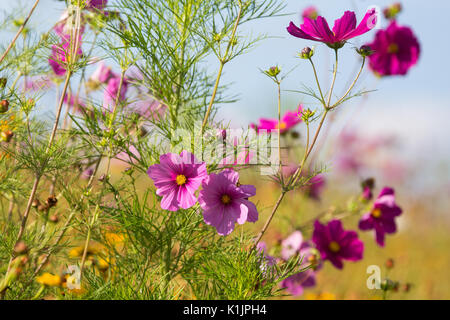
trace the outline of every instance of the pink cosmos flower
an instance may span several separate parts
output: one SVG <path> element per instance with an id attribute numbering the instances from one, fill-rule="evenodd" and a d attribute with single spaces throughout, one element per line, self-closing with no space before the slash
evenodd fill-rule
<path id="1" fill-rule="evenodd" d="M 290 236 L 282 241 L 281 246 L 282 246 L 281 257 L 285 260 L 287 260 L 296 254 L 299 253 L 301 246 L 303 242 L 303 237 L 301 232 L 299 231 L 294 231 Z"/>
<path id="2" fill-rule="evenodd" d="M 195 193 L 200 186 L 203 180 L 207 177 L 206 163 L 200 162 L 190 153 L 186 151 L 182 151 L 180 155 L 172 153 L 168 153 L 160 156 L 160 164 L 151 165 L 147 172 L 149 176 L 154 182 L 157 189 L 156 194 L 162 197 L 161 204 L 161 208 L 170 211 L 176 211 L 180 209 L 187 209 L 193 206 L 197 200 Z"/>
<path id="3" fill-rule="evenodd" d="M 306 8 L 305 8 L 302 13 L 302 17 L 303 19 L 308 18 L 312 20 L 315 20 L 318 16 L 318 11 L 316 7 L 314 6 L 310 6 Z"/>
<path id="4" fill-rule="evenodd" d="M 250 126 L 258 131 L 262 129 L 263 130 L 267 130 L 267 132 L 274 130 L 280 129 L 280 134 L 286 133 L 286 132 L 294 127 L 303 120 L 301 118 L 301 113 L 303 110 L 303 106 L 299 104 L 297 111 L 287 111 L 281 119 L 280 128 L 278 128 L 279 124 L 278 119 L 273 119 L 261 118 L 259 121 L 259 125 L 251 124 Z"/>
<path id="5" fill-rule="evenodd" d="M 316 200 L 320 200 L 321 194 L 326 184 L 326 180 L 323 174 L 318 174 L 309 180 L 308 184 L 309 184 L 307 188 L 306 193 L 310 198 Z"/>
<path id="6" fill-rule="evenodd" d="M 107 86 L 104 91 L 103 106 L 104 110 L 108 110 L 112 111 L 117 97 L 120 84 L 121 80 L 120 76 L 114 74 L 109 80 Z M 128 82 L 126 78 L 124 78 L 122 84 L 119 97 L 119 101 L 125 100 L 125 96 L 128 89 Z"/>
<path id="7" fill-rule="evenodd" d="M 106 7 L 107 3 L 108 0 L 86 0 L 86 8 L 91 9 L 95 9 L 102 10 Z"/>
<path id="8" fill-rule="evenodd" d="M 399 26 L 395 20 L 390 23 L 386 30 L 379 30 L 376 34 L 374 41 L 371 43 L 367 44 L 374 52 L 369 58 L 369 66 L 375 73 L 382 76 L 399 75 L 406 75 L 410 68 L 416 64 L 417 64 L 421 51 L 419 42 L 413 32 L 409 27 Z"/>
<path id="9" fill-rule="evenodd" d="M 319 15 L 315 21 L 307 17 L 304 18 L 304 22 L 299 28 L 292 21 L 286 30 L 291 34 L 296 37 L 309 40 L 322 42 L 333 48 L 338 49 L 344 46 L 347 40 L 354 38 L 368 32 L 376 26 L 377 18 L 376 10 L 372 9 L 368 10 L 360 24 L 356 27 L 356 16 L 354 12 L 346 11 L 343 16 L 335 21 L 333 29 L 331 31 L 325 18 Z"/>
<path id="10" fill-rule="evenodd" d="M 357 261 L 363 258 L 364 243 L 358 239 L 358 234 L 354 231 L 347 231 L 343 229 L 342 224 L 340 220 L 332 220 L 326 225 L 321 224 L 318 220 L 314 225 L 314 230 L 312 239 L 323 260 L 329 260 L 336 268 L 341 269 L 343 268 L 343 264 L 342 260 Z"/>
<path id="11" fill-rule="evenodd" d="M 215 227 L 219 235 L 225 236 L 231 233 L 234 229 L 235 223 L 242 224 L 246 222 L 256 222 L 258 219 L 258 212 L 256 206 L 247 199 L 257 194 L 254 186 L 250 185 L 239 185 L 239 173 L 231 169 L 227 169 L 217 174 L 212 173 L 202 183 L 203 188 L 200 192 L 199 197 L 199 203 L 203 210 L 203 215 L 205 223 Z"/>
<path id="12" fill-rule="evenodd" d="M 395 218 L 402 214 L 402 210 L 395 202 L 395 193 L 393 189 L 385 187 L 381 191 L 372 208 L 371 212 L 365 214 L 361 219 L 359 223 L 359 228 L 362 230 L 375 230 L 376 241 L 382 248 L 385 244 L 385 234 L 391 234 L 396 232 Z"/>
<path id="13" fill-rule="evenodd" d="M 107 83 L 110 78 L 114 76 L 113 71 L 112 73 L 111 67 L 106 66 L 104 62 L 100 61 L 97 68 L 88 80 L 98 83 Z"/>
<path id="14" fill-rule="evenodd" d="M 33 77 L 27 77 L 25 81 L 24 91 L 32 91 L 34 92 L 42 90 L 44 91 L 49 89 L 54 86 L 54 84 L 51 79 L 47 76 L 37 76 Z"/>
<path id="15" fill-rule="evenodd" d="M 316 285 L 316 277 L 315 273 L 312 269 L 308 269 L 308 270 L 297 273 L 289 277 L 282 281 L 281 286 L 283 288 L 287 291 L 294 296 L 299 296 L 303 294 L 304 288 L 313 287 Z"/>
<path id="16" fill-rule="evenodd" d="M 70 52 L 69 53 L 70 47 L 70 41 L 64 41 L 59 45 L 52 45 L 52 53 L 48 60 L 50 65 L 57 76 L 64 75 L 66 71 L 65 65 L 67 62 L 67 56 Z M 81 56 L 83 54 L 81 49 L 81 45 L 80 43 L 77 52 L 77 56 Z"/>
<path id="17" fill-rule="evenodd" d="M 267 246 L 265 242 L 262 241 L 258 243 L 256 248 L 257 250 L 262 256 L 261 270 L 263 275 L 266 277 L 271 268 L 277 264 L 277 259 L 274 257 L 267 254 L 268 250 L 267 251 Z"/>
<path id="18" fill-rule="evenodd" d="M 167 107 L 161 103 L 152 99 L 147 98 L 143 100 L 138 100 L 129 104 L 127 108 L 135 112 L 145 119 L 155 121 L 163 119 L 166 113 Z"/>

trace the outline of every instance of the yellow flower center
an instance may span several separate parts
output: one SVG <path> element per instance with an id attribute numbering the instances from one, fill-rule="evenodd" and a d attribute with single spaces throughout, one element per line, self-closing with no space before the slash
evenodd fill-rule
<path id="1" fill-rule="evenodd" d="M 377 208 L 377 209 L 372 210 L 372 214 L 371 212 L 372 217 L 376 218 L 380 218 L 382 216 L 382 212 L 381 210 Z"/>
<path id="2" fill-rule="evenodd" d="M 339 252 L 341 248 L 339 244 L 335 241 L 333 241 L 329 243 L 329 250 L 334 253 L 335 253 Z"/>
<path id="3" fill-rule="evenodd" d="M 227 204 L 231 203 L 231 199 L 230 196 L 229 196 L 225 194 L 223 196 L 222 194 L 221 201 L 222 203 L 226 205 L 229 205 Z"/>
<path id="4" fill-rule="evenodd" d="M 176 180 L 177 185 L 179 185 L 180 186 L 185 184 L 187 180 L 187 179 L 184 175 L 180 174 L 181 175 L 177 175 Z"/>
<path id="5" fill-rule="evenodd" d="M 395 43 L 391 43 L 388 48 L 388 52 L 392 54 L 398 53 L 399 50 L 399 46 Z"/>
<path id="6" fill-rule="evenodd" d="M 277 129 L 283 130 L 287 128 L 287 124 L 284 122 L 279 122 L 281 123 L 277 124 Z"/>

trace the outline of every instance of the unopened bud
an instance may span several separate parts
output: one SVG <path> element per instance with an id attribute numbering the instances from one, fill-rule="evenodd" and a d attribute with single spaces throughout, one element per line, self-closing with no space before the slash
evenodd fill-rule
<path id="1" fill-rule="evenodd" d="M 391 269 L 394 267 L 394 260 L 391 258 L 389 258 L 386 262 L 385 264 L 386 268 Z"/>
<path id="2" fill-rule="evenodd" d="M 356 48 L 357 53 L 364 57 L 366 57 L 372 55 L 374 52 L 371 48 L 370 46 L 364 45 L 357 49 Z"/>
<path id="3" fill-rule="evenodd" d="M 18 255 L 22 255 L 27 253 L 28 252 L 28 248 L 25 242 L 21 241 L 14 246 L 14 252 Z"/>
<path id="4" fill-rule="evenodd" d="M 299 58 L 306 59 L 311 59 L 314 54 L 314 49 L 313 49 L 309 47 L 305 47 L 301 52 L 299 56 L 301 57 Z"/>
<path id="5" fill-rule="evenodd" d="M 9 101 L 7 100 L 1 100 L 0 103 L 0 114 L 3 113 L 7 112 L 9 108 Z"/>
<path id="6" fill-rule="evenodd" d="M 34 199 L 32 202 L 32 207 L 36 208 L 40 205 L 40 201 L 38 199 Z"/>
<path id="7" fill-rule="evenodd" d="M 386 19 L 392 19 L 390 20 L 396 19 L 397 15 L 402 11 L 402 7 L 401 3 L 398 2 L 391 5 L 383 10 L 383 13 Z"/>
<path id="8" fill-rule="evenodd" d="M 277 66 L 273 66 L 271 67 L 266 71 L 265 72 L 268 76 L 273 77 L 275 77 L 279 75 L 281 71 L 281 69 Z"/>
<path id="9" fill-rule="evenodd" d="M 57 199 L 53 194 L 52 196 L 48 197 L 46 201 L 47 206 L 50 208 L 55 206 L 56 205 L 58 200 Z"/>
<path id="10" fill-rule="evenodd" d="M 9 143 L 14 135 L 14 133 L 10 130 L 6 130 L 8 131 L 4 131 L 0 133 L 0 139 L 5 142 Z"/>
<path id="11" fill-rule="evenodd" d="M 51 215 L 49 218 L 49 221 L 53 223 L 55 223 L 59 222 L 59 218 L 57 214 L 53 214 L 55 215 Z"/>
<path id="12" fill-rule="evenodd" d="M 7 82 L 7 78 L 0 78 L 0 89 L 2 89 L 6 87 Z"/>

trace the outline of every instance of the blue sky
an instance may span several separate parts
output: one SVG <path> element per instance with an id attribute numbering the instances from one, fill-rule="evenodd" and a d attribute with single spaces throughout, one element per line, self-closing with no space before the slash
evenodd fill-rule
<path id="1" fill-rule="evenodd" d="M 447 159 L 450 155 L 449 140 L 450 127 L 448 123 L 450 119 L 450 64 L 447 57 L 450 52 L 450 43 L 447 31 L 450 1 L 440 0 L 425 2 L 417 0 L 404 1 L 404 11 L 399 18 L 399 24 L 411 26 L 421 43 L 422 51 L 419 63 L 406 77 L 397 77 L 378 80 L 367 71 L 362 77 L 360 89 L 377 89 L 362 107 L 362 99 L 354 99 L 342 107 L 341 127 L 350 121 L 370 133 L 385 132 L 397 134 L 404 142 L 407 155 L 413 157 L 443 158 Z M 239 57 L 226 66 L 224 82 L 233 82 L 232 91 L 238 94 L 240 99 L 237 103 L 223 106 L 218 116 L 229 120 L 236 126 L 245 126 L 257 120 L 259 116 L 274 117 L 276 113 L 276 97 L 274 84 L 258 71 L 278 63 L 286 71 L 298 66 L 283 83 L 284 90 L 299 90 L 303 84 L 313 86 L 310 65 L 295 56 L 303 47 L 316 45 L 316 54 L 315 59 L 323 84 L 329 83 L 330 71 L 332 67 L 332 51 L 325 46 L 289 36 L 285 29 L 291 20 L 298 24 L 301 10 L 312 3 L 319 8 L 320 14 L 327 18 L 330 23 L 341 16 L 346 9 L 356 11 L 359 21 L 367 8 L 374 5 L 382 8 L 394 1 L 380 0 L 317 0 L 313 1 L 287 0 L 285 12 L 293 15 L 262 20 L 245 25 L 242 30 L 244 34 L 265 34 L 271 38 L 265 40 L 245 56 Z M 344 90 L 343 86 L 354 73 L 356 57 L 352 47 L 372 39 L 374 31 L 349 44 L 341 51 L 341 67 L 338 79 L 337 92 Z M 30 24 L 47 30 L 59 17 L 64 7 L 63 3 L 53 0 L 42 0 Z M 310 99 L 284 91 L 283 96 L 283 109 L 293 109 L 300 101 L 315 108 Z M 1 9 L 8 11 L 17 6 L 15 1 L 0 0 Z M 35 0 L 22 0 L 21 4 L 30 8 Z M 0 40 L 4 43 L 10 39 L 11 35 L 2 34 Z M 210 59 L 211 70 L 217 69 L 217 62 Z"/>

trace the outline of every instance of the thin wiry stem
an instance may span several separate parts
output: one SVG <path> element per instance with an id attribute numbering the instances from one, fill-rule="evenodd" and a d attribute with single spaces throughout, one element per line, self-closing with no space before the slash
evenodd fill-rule
<path id="1" fill-rule="evenodd" d="M 40 0 L 36 0 L 28 15 L 20 27 L 15 36 L 8 46 L 4 53 L 3 54 L 0 58 L 0 65 L 14 45 L 24 28 L 34 11 L 38 4 Z"/>
<path id="2" fill-rule="evenodd" d="M 213 105 L 216 97 L 220 81 L 223 71 L 223 69 L 229 58 L 228 56 L 237 31 L 238 26 L 242 16 L 243 8 L 241 1 L 239 1 L 239 11 L 232 32 L 231 37 L 228 43 L 225 54 L 220 60 L 220 65 L 218 73 L 211 98 L 202 124 L 202 133 L 206 126 Z"/>

